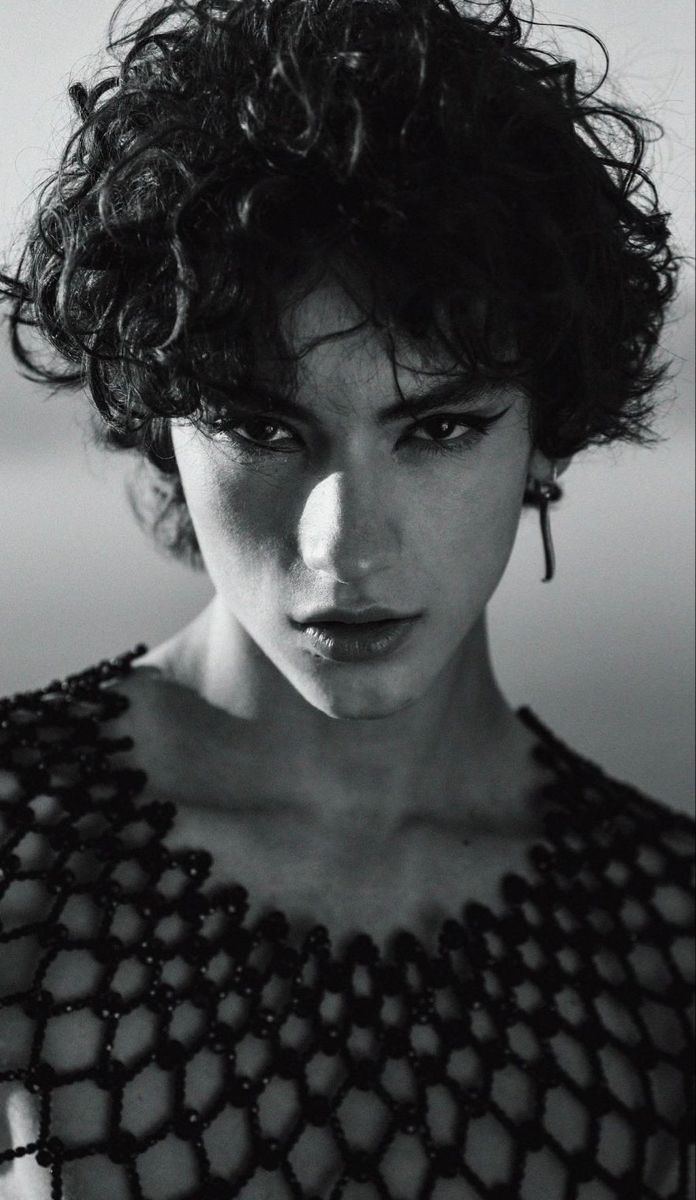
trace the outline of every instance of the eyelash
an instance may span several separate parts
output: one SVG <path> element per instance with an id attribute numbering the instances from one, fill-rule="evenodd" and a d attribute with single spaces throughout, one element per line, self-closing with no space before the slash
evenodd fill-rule
<path id="1" fill-rule="evenodd" d="M 467 426 L 467 433 L 450 443 L 429 442 L 422 439 L 414 439 L 419 452 L 438 455 L 462 452 L 472 448 L 485 436 L 491 426 L 497 422 L 509 409 L 505 409 L 501 412 L 488 417 L 478 414 L 470 414 L 466 422 L 459 419 L 457 415 L 445 413 L 432 415 L 417 423 L 413 428 L 419 429 L 431 422 L 436 421 Z M 234 423 L 217 421 L 213 425 L 214 436 L 232 440 L 236 445 L 242 454 L 252 457 L 270 454 L 294 453 L 294 451 L 257 442 L 236 433 L 238 428 L 257 419 L 267 426 L 277 429 L 285 428 L 282 423 L 261 417 L 247 417 Z"/>

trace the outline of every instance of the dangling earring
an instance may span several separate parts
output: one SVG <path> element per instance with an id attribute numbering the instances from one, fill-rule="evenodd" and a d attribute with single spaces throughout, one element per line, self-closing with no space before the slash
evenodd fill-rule
<path id="1" fill-rule="evenodd" d="M 525 495 L 525 499 L 539 508 L 546 572 L 543 582 L 547 582 L 554 578 L 555 570 L 555 556 L 551 532 L 548 508 L 550 503 L 557 501 L 563 494 L 561 487 L 556 481 L 557 473 L 557 467 L 555 463 L 552 468 L 552 475 L 550 480 L 542 481 L 535 479 L 529 479 Z"/>

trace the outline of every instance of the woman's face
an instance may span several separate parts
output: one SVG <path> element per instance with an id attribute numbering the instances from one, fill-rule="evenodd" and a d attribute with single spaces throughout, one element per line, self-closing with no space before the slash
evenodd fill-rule
<path id="1" fill-rule="evenodd" d="M 364 328 L 314 348 L 301 360 L 296 401 L 305 412 L 266 417 L 231 416 L 234 431 L 210 435 L 181 420 L 171 428 L 175 453 L 194 528 L 219 603 L 270 664 L 314 707 L 333 717 L 366 718 L 390 715 L 420 699 L 455 655 L 482 614 L 505 569 L 515 538 L 528 471 L 546 475 L 549 465 L 531 453 L 526 394 L 511 385 L 486 385 L 465 398 L 463 389 L 431 399 L 417 419 L 406 414 L 387 420 L 379 415 L 399 401 L 388 350 L 377 330 Z M 419 615 L 389 652 L 349 658 L 294 624 L 330 607 L 363 609 L 376 604 L 398 615 Z M 339 283 L 323 282 L 288 313 L 290 339 L 295 349 L 325 333 L 355 326 L 361 318 Z M 399 385 L 409 399 L 457 382 L 447 363 L 426 362 L 413 347 L 398 347 Z M 479 417 L 497 417 L 484 435 L 467 423 Z"/>

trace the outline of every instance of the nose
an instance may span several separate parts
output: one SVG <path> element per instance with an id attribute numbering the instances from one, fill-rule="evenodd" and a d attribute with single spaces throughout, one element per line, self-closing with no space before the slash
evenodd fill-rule
<path id="1" fill-rule="evenodd" d="M 308 496 L 301 515 L 298 537 L 301 556 L 307 568 L 346 583 L 366 578 L 387 568 L 396 560 L 399 547 L 398 531 L 386 507 L 384 493 L 374 472 L 364 469 L 358 471 L 335 471 L 316 484 Z"/>

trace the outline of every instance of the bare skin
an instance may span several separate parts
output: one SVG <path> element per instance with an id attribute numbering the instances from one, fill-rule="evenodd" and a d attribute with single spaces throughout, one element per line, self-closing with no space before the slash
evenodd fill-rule
<path id="1" fill-rule="evenodd" d="M 408 415 L 385 423 L 380 415 L 399 398 L 387 349 L 377 330 L 354 329 L 359 314 L 341 285 L 331 276 L 286 311 L 291 342 L 305 351 L 315 337 L 338 329 L 344 336 L 309 349 L 301 361 L 296 398 L 306 411 L 251 426 L 240 416 L 233 432 L 210 438 L 183 420 L 172 427 L 175 454 L 194 527 L 216 595 L 198 619 L 140 660 L 228 716 L 231 723 L 221 737 L 250 747 L 256 792 L 274 793 L 278 805 L 290 798 L 296 815 L 341 844 L 359 827 L 364 839 L 379 845 L 419 821 L 487 824 L 493 810 L 499 829 L 520 827 L 520 800 L 528 794 L 530 738 L 502 694 L 492 671 L 484 609 L 503 573 L 514 542 L 526 480 L 549 477 L 551 465 L 529 442 L 529 399 L 520 387 L 481 385 L 471 394 L 436 401 L 418 422 Z M 348 664 L 324 658 L 291 623 L 330 605 L 360 608 L 377 603 L 399 614 L 420 614 L 409 640 L 390 657 Z M 451 362 L 426 359 L 413 346 L 399 346 L 399 386 L 411 400 L 454 378 Z M 484 436 L 475 437 L 468 414 L 497 418 Z"/>

